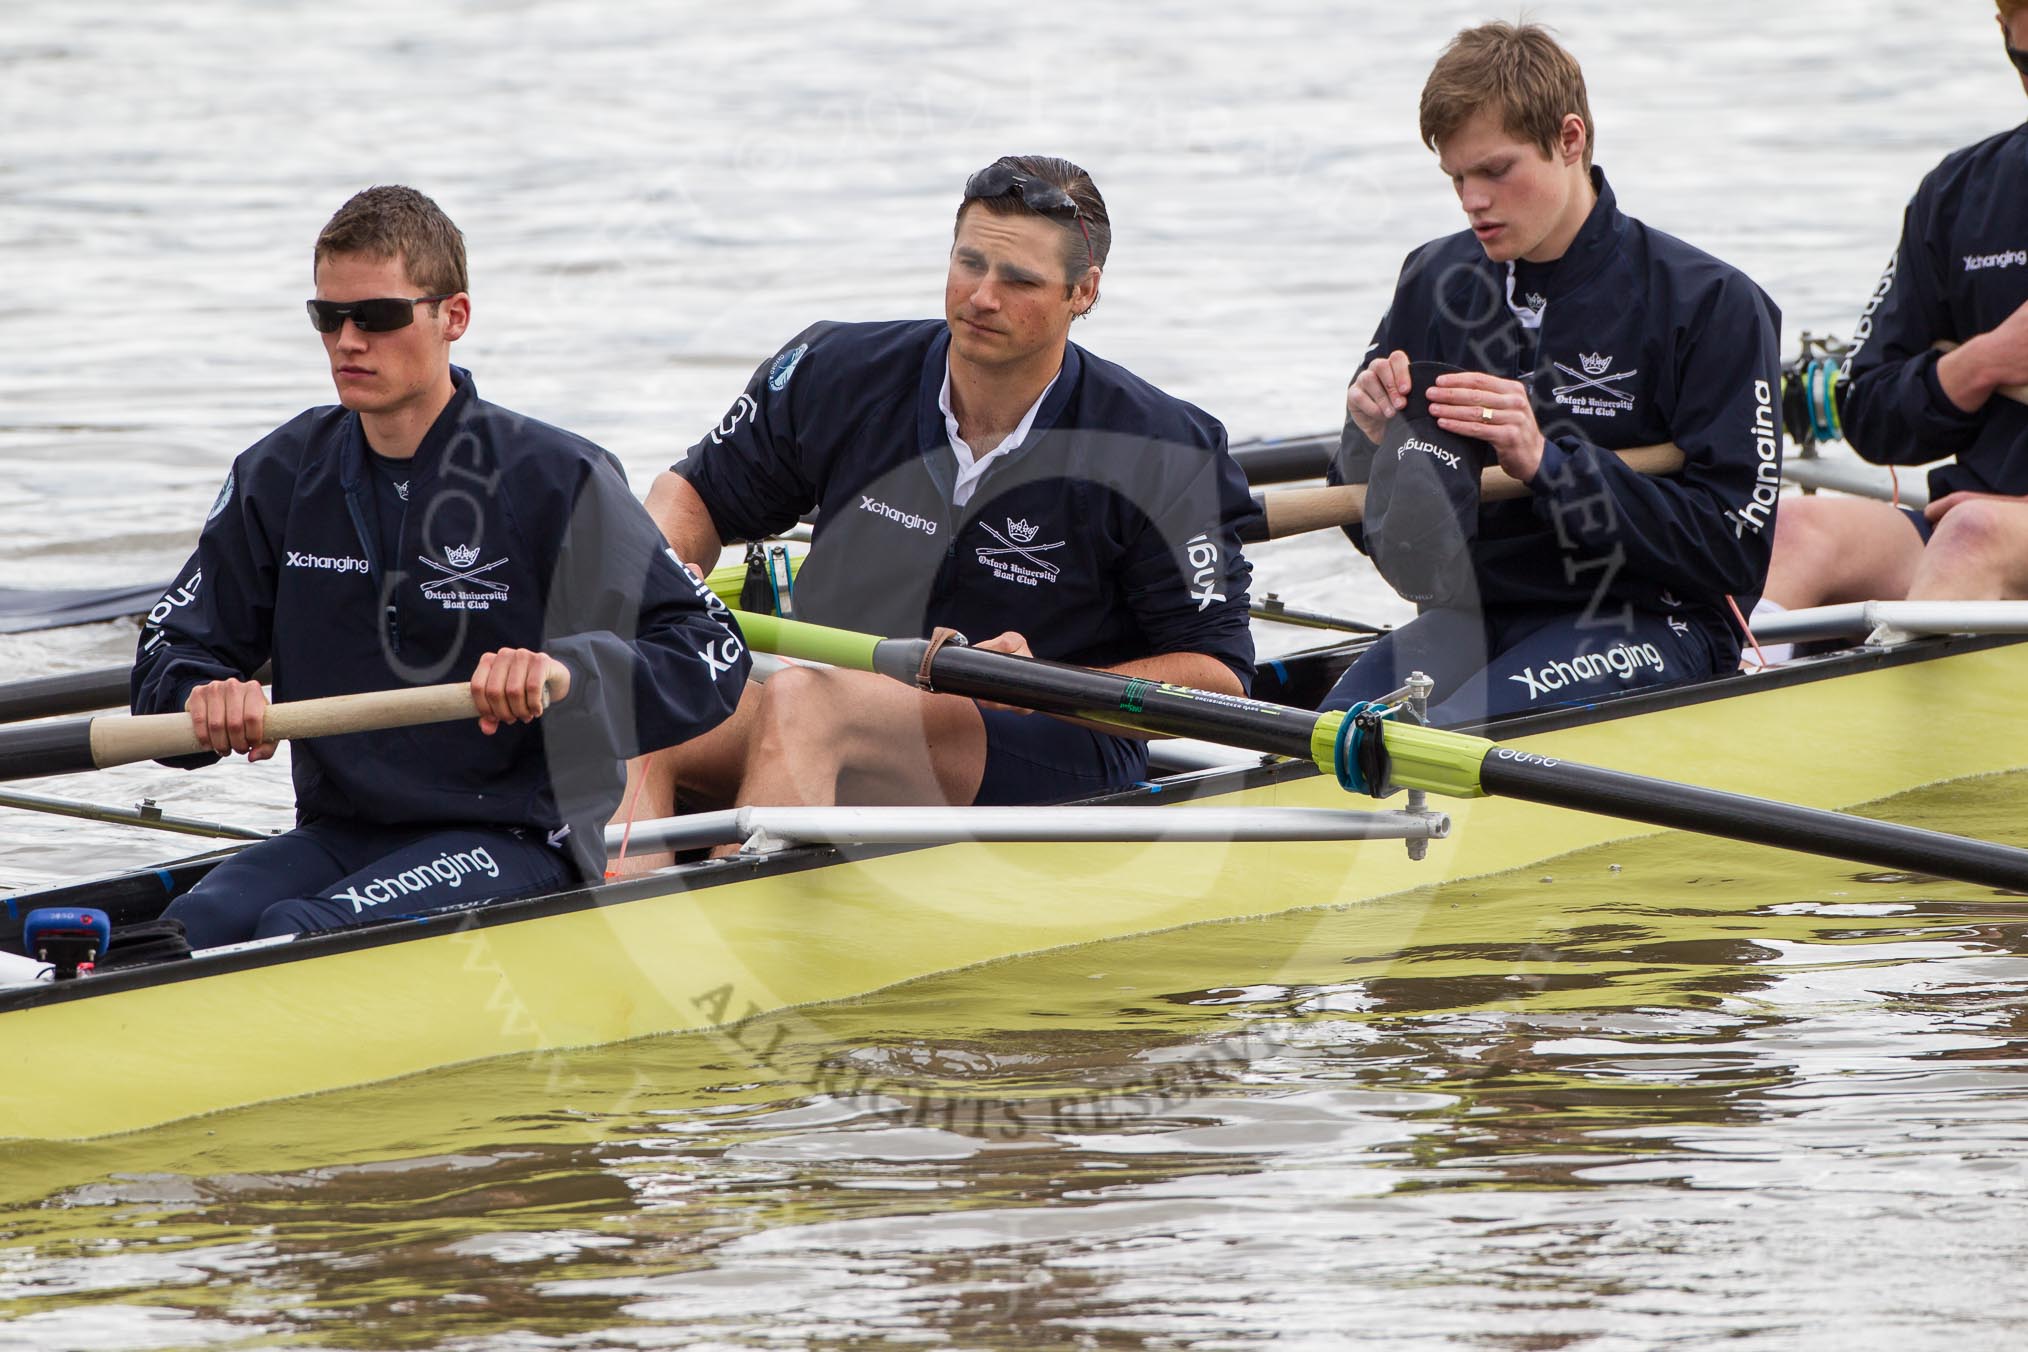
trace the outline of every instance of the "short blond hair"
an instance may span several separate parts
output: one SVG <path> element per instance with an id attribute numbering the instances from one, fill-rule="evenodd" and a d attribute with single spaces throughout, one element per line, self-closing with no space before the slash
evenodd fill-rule
<path id="1" fill-rule="evenodd" d="M 1512 24 L 1500 20 L 1460 31 L 1446 46 L 1427 79 L 1420 98 L 1419 125 L 1422 140 L 1431 150 L 1482 110 L 1497 109 L 1504 130 L 1539 147 L 1547 156 L 1555 157 L 1565 116 L 1580 115 L 1585 129 L 1584 166 L 1590 168 L 1595 132 L 1584 79 L 1577 61 L 1551 37 L 1548 28 L 1535 23 Z M 2027 6 L 2028 0 L 2010 0 Z"/>
<path id="2" fill-rule="evenodd" d="M 2002 22 L 2011 22 L 2014 17 L 2028 9 L 2028 0 L 1996 0 L 1997 9 Z"/>

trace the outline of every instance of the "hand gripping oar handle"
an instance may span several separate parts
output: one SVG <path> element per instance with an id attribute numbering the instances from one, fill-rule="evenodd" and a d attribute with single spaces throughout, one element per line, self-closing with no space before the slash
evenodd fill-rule
<path id="1" fill-rule="evenodd" d="M 197 740 L 187 712 L 152 715 L 103 715 L 0 730 L 0 779 L 31 778 L 207 752 L 211 748 Z M 336 696 L 269 705 L 264 716 L 264 736 L 273 742 L 476 718 L 478 714 L 467 683 L 448 684 Z M 565 678 L 554 671 L 544 692 L 549 693 Z"/>
<path id="2" fill-rule="evenodd" d="M 1367 485 L 1361 484 L 1272 490 L 1255 496 L 1265 515 L 1265 534 L 1253 537 L 1274 539 L 1363 521 Z M 1644 475 L 1663 475 L 1679 471 L 1686 461 L 1683 452 L 1671 442 L 1615 452 L 1628 467 Z M 1493 465 L 1482 472 L 1480 490 L 1482 502 L 1525 498 L 1531 488 Z"/>
<path id="3" fill-rule="evenodd" d="M 1398 789 L 1418 789 L 1454 797 L 1497 795 L 1994 887 L 2028 891 L 2028 850 L 1578 764 L 1506 748 L 1481 737 L 1387 721 L 1372 725 L 1381 747 L 1360 749 L 1341 712 L 1322 713 L 950 644 L 929 657 L 929 685 L 936 690 L 1310 761 L 1341 780 L 1339 759 L 1378 768 L 1368 779 L 1383 797 Z M 926 639 L 882 639 L 766 616 L 741 614 L 741 630 L 754 649 L 884 674 L 914 685 L 925 660 Z"/>
<path id="4" fill-rule="evenodd" d="M 0 724 L 121 707 L 127 703 L 131 666 L 121 666 L 28 679 L 0 685 Z M 707 585 L 729 605 L 737 605 L 746 570 L 744 564 L 732 564 L 714 569 L 707 577 Z M 134 613 L 145 611 L 148 603 L 143 601 Z M 267 676 L 257 673 L 254 678 L 266 682 Z"/>

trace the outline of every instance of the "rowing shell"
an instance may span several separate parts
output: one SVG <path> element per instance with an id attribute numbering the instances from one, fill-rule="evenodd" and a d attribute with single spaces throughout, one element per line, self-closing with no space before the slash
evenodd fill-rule
<path id="1" fill-rule="evenodd" d="M 127 1131 L 219 1109 L 363 1084 L 487 1057 L 607 1044 L 662 1033 L 738 1026 L 766 1011 L 863 995 L 904 981 L 1040 950 L 1308 906 L 1356 903 L 1467 878 L 1535 867 L 1562 854 L 1653 832 L 1584 813 L 1489 797 L 1446 804 L 1454 829 L 1414 862 L 1400 841 L 1113 844 L 962 843 L 923 848 L 794 848 L 764 857 L 694 864 L 588 889 L 232 951 L 215 956 L 0 992 L 0 1137 L 75 1138 Z M 2028 769 L 2028 723 L 2016 715 L 2028 668 L 2028 642 L 1939 639 L 1799 663 L 1785 670 L 1512 721 L 1492 730 L 1513 754 L 1586 761 L 1819 807 L 1849 807 L 1937 781 Z M 1345 808 L 1344 792 L 1305 764 L 1284 763 L 1190 775 L 1123 799 L 1187 812 L 1210 806 Z M 207 866 L 195 863 L 9 899 L 12 922 L 35 905 L 104 904 L 129 919 L 152 913 Z M 1462 901 L 1428 909 L 1425 927 L 1442 926 Z"/>

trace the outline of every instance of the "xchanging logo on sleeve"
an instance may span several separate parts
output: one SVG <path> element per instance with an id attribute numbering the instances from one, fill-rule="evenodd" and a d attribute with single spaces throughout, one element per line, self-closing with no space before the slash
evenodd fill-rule
<path id="1" fill-rule="evenodd" d="M 1215 603 L 1223 603 L 1228 597 L 1216 588 L 1220 579 L 1218 566 L 1221 555 L 1217 545 L 1201 532 L 1189 540 L 1185 547 L 1185 559 L 1192 572 L 1190 595 L 1198 602 L 1198 609 L 1201 613 Z"/>
<path id="2" fill-rule="evenodd" d="M 1780 443 L 1774 417 L 1772 388 L 1765 379 L 1753 382 L 1755 405 L 1752 434 L 1756 455 L 1755 482 L 1748 499 L 1740 508 L 1728 510 L 1725 515 L 1734 525 L 1736 538 L 1743 538 L 1749 529 L 1758 535 L 1767 527 L 1779 496 L 1781 480 Z"/>

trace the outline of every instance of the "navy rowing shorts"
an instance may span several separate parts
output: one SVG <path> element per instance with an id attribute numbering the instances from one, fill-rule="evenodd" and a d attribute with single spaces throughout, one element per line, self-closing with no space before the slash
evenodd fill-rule
<path id="1" fill-rule="evenodd" d="M 1143 741 L 1104 734 L 1039 714 L 1024 714 L 1006 710 L 981 710 L 988 744 L 981 784 L 973 802 L 978 805 L 1014 805 L 1059 802 L 1128 788 L 1147 777 L 1147 748 Z"/>
<path id="2" fill-rule="evenodd" d="M 500 900 L 557 889 L 577 876 L 566 854 L 532 830 L 469 826 L 392 827 L 324 819 L 248 846 L 217 866 L 163 912 L 183 922 L 194 950 L 278 935 L 332 929 L 456 905 Z"/>
<path id="3" fill-rule="evenodd" d="M 1909 519 L 1925 545 L 1930 541 L 1934 528 L 1922 510 L 1906 506 L 1899 506 L 1899 510 Z"/>
<path id="4" fill-rule="evenodd" d="M 1430 722 L 1441 727 L 1468 726 L 1498 717 L 1596 701 L 1635 690 L 1670 685 L 1718 674 L 1719 660 L 1702 628 L 1693 623 L 1662 613 L 1632 612 L 1629 624 L 1602 625 L 1579 612 L 1502 610 L 1499 614 L 1436 608 L 1377 640 L 1341 678 L 1319 708 L 1335 711 L 1386 696 L 1417 670 L 1435 681 L 1429 707 Z M 1728 669 L 1737 656 L 1725 658 Z"/>

